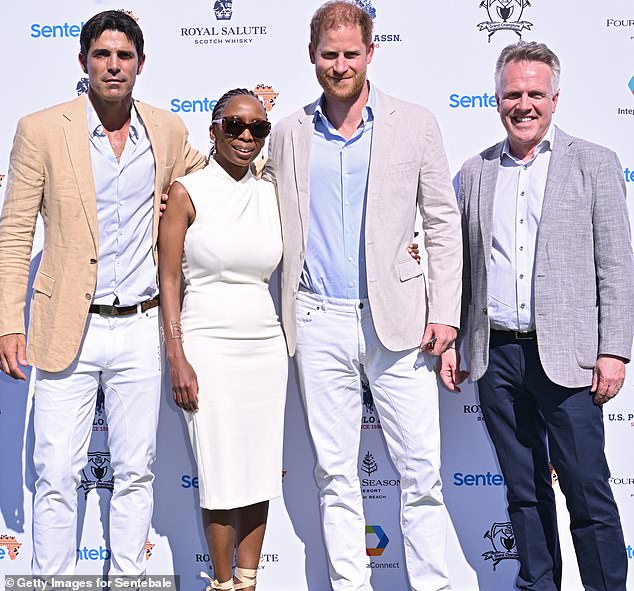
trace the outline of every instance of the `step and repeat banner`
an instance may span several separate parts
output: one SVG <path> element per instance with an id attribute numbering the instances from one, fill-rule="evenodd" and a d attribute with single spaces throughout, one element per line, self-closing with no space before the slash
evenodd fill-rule
<path id="1" fill-rule="evenodd" d="M 634 190 L 634 13 L 630 0 L 572 2 L 540 0 L 358 0 L 374 17 L 376 50 L 368 77 L 384 91 L 430 108 L 441 123 L 453 175 L 465 159 L 505 137 L 496 109 L 493 75 L 495 59 L 504 46 L 519 39 L 544 41 L 555 50 L 562 62 L 561 93 L 555 120 L 566 132 L 612 147 L 620 156 L 630 204 Z M 124 5 L 107 0 L 64 0 L 57 2 L 20 1 L 5 7 L 0 25 L 3 84 L 0 126 L 0 204 L 3 198 L 12 139 L 18 117 L 85 93 L 87 81 L 77 62 L 81 24 L 98 11 L 118 8 L 132 13 L 145 33 L 147 59 L 134 96 L 181 116 L 190 130 L 192 144 L 205 153 L 209 150 L 208 130 L 214 103 L 228 88 L 252 88 L 266 105 L 272 123 L 314 99 L 321 93 L 308 57 L 308 22 L 321 1 L 193 0 L 182 2 L 126 0 Z M 453 588 L 457 591 L 507 591 L 513 589 L 518 567 L 514 536 L 505 508 L 504 482 L 487 436 L 474 387 L 468 384 L 459 395 L 440 391 L 444 492 L 451 523 L 448 555 Z M 273 501 L 260 565 L 259 588 L 286 591 L 324 591 L 329 589 L 313 469 L 314 457 L 308 438 L 295 373 L 291 364 L 286 419 L 283 498 Z M 154 517 L 146 548 L 148 574 L 179 574 L 183 591 L 205 588 L 198 572 L 211 568 L 200 520 L 197 477 L 181 411 L 174 406 L 168 386 L 164 388 L 158 438 Z M 0 376 L 0 575 L 30 572 L 32 499 L 34 490 L 32 384 L 15 382 Z M 367 548 L 375 591 L 402 591 L 408 589 L 398 517 L 400 481 L 388 457 L 369 388 L 365 390 L 359 468 L 367 519 Z M 101 394 L 95 412 L 92 443 L 78 492 L 77 574 L 101 574 L 108 571 L 110 554 L 106 525 L 113 480 Z M 633 374 L 618 397 L 605 407 L 606 445 L 612 472 L 612 486 L 622 515 L 628 559 L 634 559 L 634 464 L 631 458 L 634 436 Z M 563 496 L 554 475 L 564 556 L 564 590 L 581 589 Z M 38 227 L 33 254 L 32 276 L 39 262 L 43 235 Z"/>

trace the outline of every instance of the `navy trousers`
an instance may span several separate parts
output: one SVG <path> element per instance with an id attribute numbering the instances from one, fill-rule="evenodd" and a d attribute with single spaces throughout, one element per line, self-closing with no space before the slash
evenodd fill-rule
<path id="1" fill-rule="evenodd" d="M 514 334 L 491 331 L 489 368 L 478 383 L 481 408 L 487 429 L 493 442 L 506 485 L 509 516 L 515 533 L 520 565 L 517 586 L 526 591 L 553 591 L 561 589 L 561 558 L 557 530 L 555 500 L 549 466 L 549 460 L 557 473 L 570 515 L 570 527 L 582 581 L 586 591 L 626 591 L 627 559 L 619 514 L 609 484 L 609 470 L 604 452 L 604 430 L 602 409 L 594 404 L 589 388 L 565 388 L 550 381 L 544 372 L 539 357 L 536 339 L 516 340 Z"/>

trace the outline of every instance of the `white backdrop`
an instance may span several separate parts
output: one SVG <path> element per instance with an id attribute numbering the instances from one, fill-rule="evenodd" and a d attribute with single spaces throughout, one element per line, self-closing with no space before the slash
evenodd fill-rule
<path id="1" fill-rule="evenodd" d="M 561 95 L 555 120 L 566 132 L 610 146 L 620 155 L 631 200 L 634 183 L 634 20 L 630 1 L 512 0 L 510 21 L 502 25 L 496 0 L 488 10 L 477 0 L 363 0 L 375 14 L 376 52 L 369 70 L 371 80 L 387 92 L 430 107 L 439 119 L 454 175 L 466 158 L 504 137 L 492 98 L 494 61 L 502 47 L 519 39 L 546 41 L 558 54 L 562 62 Z M 145 33 L 147 61 L 134 93 L 138 98 L 180 114 L 190 130 L 192 143 L 205 153 L 209 146 L 207 131 L 214 102 L 227 88 L 267 86 L 275 104 L 268 115 L 273 122 L 318 97 L 319 90 L 307 55 L 308 21 L 321 1 L 237 0 L 217 18 L 213 0 L 180 2 L 131 0 L 124 6 L 107 0 L 66 0 L 48 3 L 24 0 L 5 8 L 0 24 L 3 85 L 0 129 L 0 186 L 4 182 L 16 121 L 22 115 L 74 97 L 82 88 L 82 73 L 77 62 L 79 26 L 96 12 L 110 8 L 132 11 Z M 454 590 L 510 591 L 518 568 L 505 506 L 503 482 L 481 418 L 474 389 L 468 385 L 459 396 L 441 391 L 444 492 L 453 527 L 448 550 Z M 284 497 L 273 502 L 262 556 L 259 589 L 325 591 L 328 587 L 311 453 L 294 373 L 291 367 L 286 418 Z M 160 419 L 154 518 L 147 548 L 149 574 L 180 574 L 182 590 L 203 589 L 197 572 L 210 566 L 199 518 L 195 472 L 182 417 L 165 388 Z M 31 552 L 31 510 L 33 490 L 31 387 L 0 376 L 0 575 L 29 573 Z M 385 449 L 378 420 L 369 399 L 364 412 L 359 468 L 364 487 L 373 586 L 378 591 L 407 590 L 398 520 L 399 482 Z M 112 476 L 106 442 L 107 428 L 97 407 L 91 453 L 80 491 L 80 523 L 77 573 L 98 574 L 107 570 L 109 553 L 105 527 Z M 631 376 L 621 394 L 605 408 L 606 438 L 614 492 L 621 511 L 629 560 L 634 558 L 634 467 L 630 457 L 634 432 L 633 380 Z M 564 590 L 581 589 L 563 501 L 556 484 L 564 558 Z M 43 239 L 37 231 L 32 271 L 36 270 Z"/>

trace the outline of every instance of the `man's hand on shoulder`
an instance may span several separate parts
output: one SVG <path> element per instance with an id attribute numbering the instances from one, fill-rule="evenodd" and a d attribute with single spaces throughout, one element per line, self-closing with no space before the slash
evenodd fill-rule
<path id="1" fill-rule="evenodd" d="M 457 393 L 461 391 L 458 385 L 465 381 L 470 374 L 468 371 L 460 370 L 460 355 L 458 350 L 454 348 L 448 348 L 439 358 L 436 366 L 436 370 L 439 375 L 444 386 L 449 390 Z"/>
<path id="2" fill-rule="evenodd" d="M 601 406 L 616 396 L 622 387 L 625 379 L 625 363 L 623 359 L 617 356 L 605 355 L 600 355 L 597 360 L 594 370 L 591 391 L 594 395 L 594 403 Z"/>
<path id="3" fill-rule="evenodd" d="M 419 347 L 421 351 L 429 353 L 433 355 L 438 356 L 445 352 L 454 342 L 457 336 L 457 330 L 455 327 L 443 324 L 429 323 L 426 328 Z"/>
<path id="4" fill-rule="evenodd" d="M 26 380 L 26 376 L 19 366 L 27 366 L 26 351 L 26 339 L 24 334 L 8 334 L 0 337 L 0 369 L 6 374 L 15 379 Z"/>

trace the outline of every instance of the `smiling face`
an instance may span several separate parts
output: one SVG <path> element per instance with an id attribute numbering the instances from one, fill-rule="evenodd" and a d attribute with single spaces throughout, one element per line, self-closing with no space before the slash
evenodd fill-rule
<path id="1" fill-rule="evenodd" d="M 349 27 L 345 26 L 324 31 L 316 47 L 309 45 L 309 52 L 311 61 L 315 66 L 316 75 L 319 83 L 322 87 L 327 99 L 349 103 L 353 102 L 360 94 L 366 81 L 367 67 L 373 58 L 374 45 L 365 46 L 359 26 Z"/>
<path id="2" fill-rule="evenodd" d="M 146 56 L 139 56 L 134 45 L 123 32 L 112 30 L 106 30 L 96 39 L 92 41 L 86 55 L 80 54 L 79 59 L 82 69 L 89 77 L 89 95 L 93 101 L 115 103 L 130 100 L 137 75 L 141 73 Z"/>
<path id="3" fill-rule="evenodd" d="M 210 134 L 215 143 L 215 159 L 234 179 L 238 180 L 242 178 L 247 171 L 250 165 L 258 156 L 265 142 L 265 138 L 260 139 L 253 136 L 247 127 L 237 136 L 227 134 L 220 123 L 213 123 L 210 129 Z M 240 95 L 232 98 L 228 101 L 220 114 L 222 118 L 237 117 L 247 124 L 260 120 L 266 120 L 266 112 L 261 102 L 255 97 L 248 95 Z"/>
<path id="4" fill-rule="evenodd" d="M 501 120 L 506 130 L 511 151 L 516 157 L 527 160 L 533 157 L 535 148 L 546 135 L 556 109 L 559 91 L 553 92 L 553 75 L 551 69 L 547 64 L 537 61 L 511 61 L 503 67 L 496 95 Z"/>

